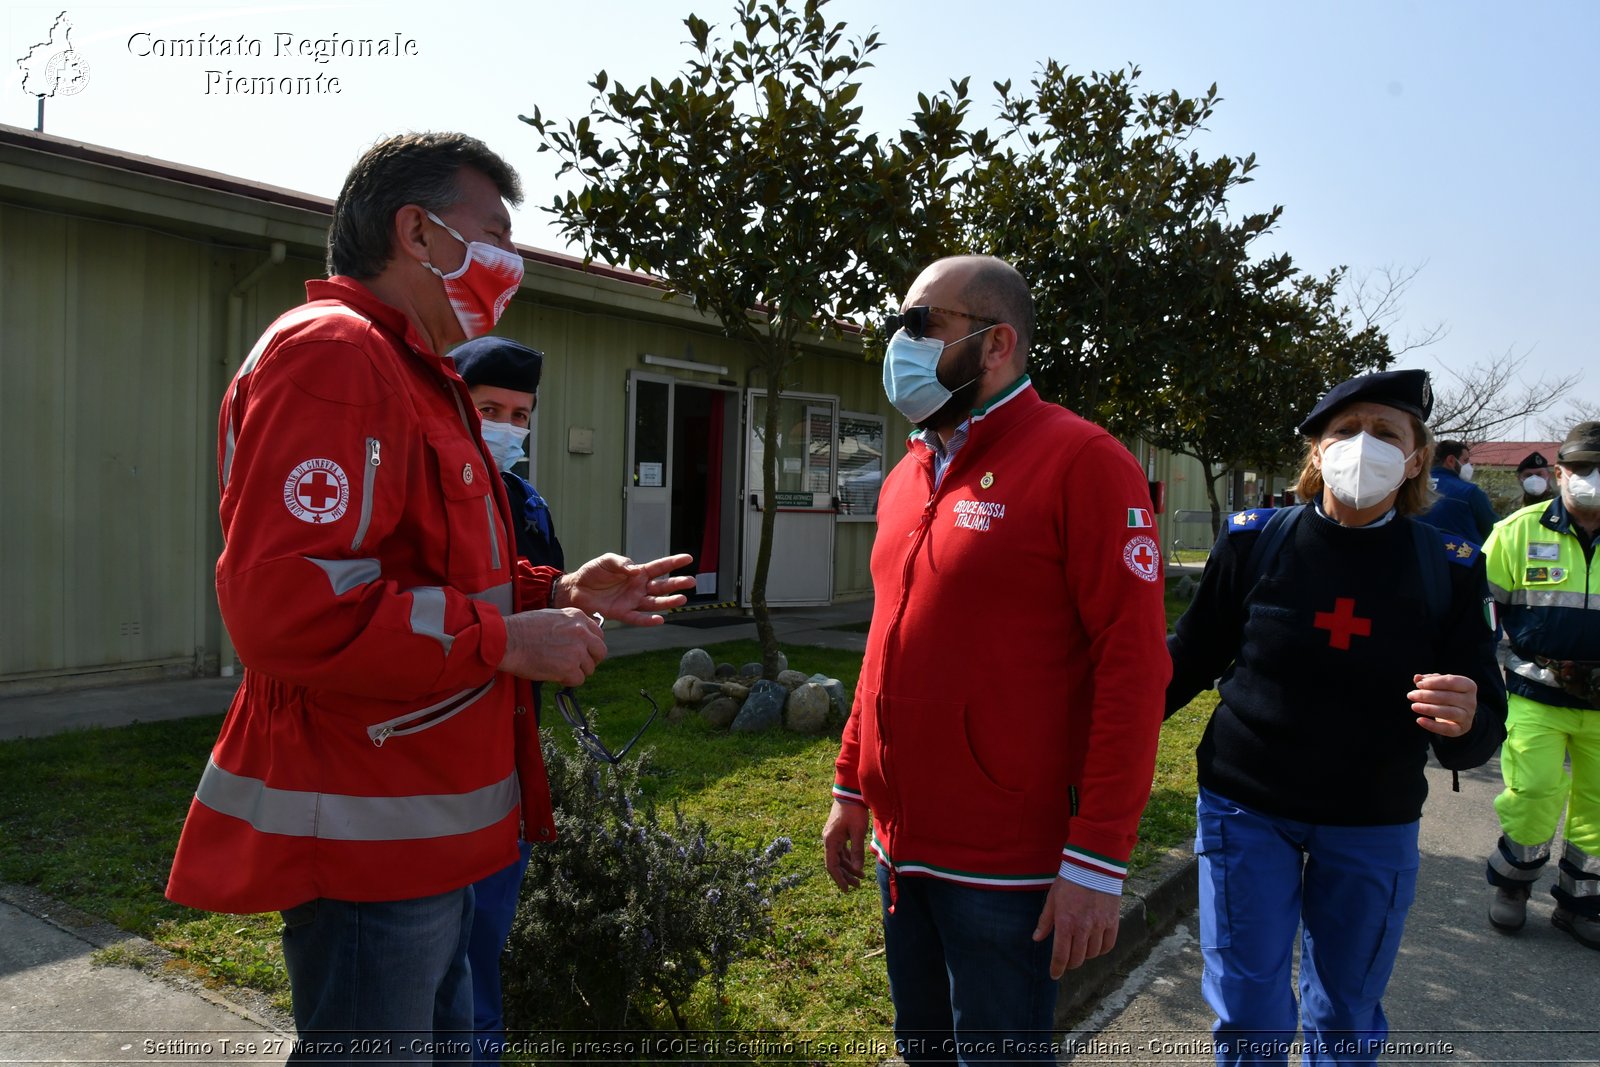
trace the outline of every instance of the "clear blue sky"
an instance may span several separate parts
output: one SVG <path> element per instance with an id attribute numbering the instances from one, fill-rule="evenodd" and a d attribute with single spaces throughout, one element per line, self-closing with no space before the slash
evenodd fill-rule
<path id="1" fill-rule="evenodd" d="M 1241 211 L 1282 203 L 1286 214 L 1269 243 L 1312 273 L 1347 264 L 1356 273 L 1421 268 L 1390 331 L 1399 339 L 1442 324 L 1448 334 L 1412 363 L 1463 367 L 1506 352 L 1528 353 L 1531 372 L 1552 374 L 1597 363 L 1591 315 L 1600 212 L 1593 186 L 1600 169 L 1600 125 L 1592 105 L 1600 4 L 1585 0 L 1510 5 L 1479 0 L 1183 3 L 1151 0 L 957 3 L 898 0 L 834 0 L 826 10 L 858 34 L 876 28 L 884 41 L 860 98 L 868 126 L 892 132 L 910 115 L 917 94 L 970 74 L 977 116 L 993 115 L 993 80 L 1025 84 L 1046 57 L 1082 72 L 1138 64 L 1143 88 L 1197 95 L 1216 81 L 1223 101 L 1200 148 L 1210 153 L 1257 154 L 1256 181 L 1234 197 Z M 377 136 L 406 129 L 457 128 L 481 137 L 519 168 L 532 195 L 517 216 L 517 239 L 542 247 L 561 247 L 538 207 L 554 196 L 553 160 L 516 116 L 539 106 L 547 116 L 573 117 L 587 110 L 589 78 L 600 68 L 627 84 L 675 74 L 690 55 L 681 19 L 691 11 L 719 26 L 733 13 L 730 0 L 655 0 L 306 4 L 151 3 L 120 0 L 66 7 L 74 47 L 89 69 L 83 91 L 47 102 L 46 132 L 332 197 L 354 156 Z M 7 7 L 0 122 L 32 129 L 36 106 L 14 61 L 44 40 L 62 7 L 23 3 Z M 314 59 L 275 53 L 281 33 L 291 41 L 384 37 L 415 41 L 414 56 Z M 253 76 L 338 77 L 339 94 L 266 97 L 224 94 L 206 70 Z M 153 42 L 200 38 L 259 40 L 261 56 L 162 56 Z M 1600 374 L 1590 373 L 1577 392 L 1592 405 L 1600 398 Z"/>

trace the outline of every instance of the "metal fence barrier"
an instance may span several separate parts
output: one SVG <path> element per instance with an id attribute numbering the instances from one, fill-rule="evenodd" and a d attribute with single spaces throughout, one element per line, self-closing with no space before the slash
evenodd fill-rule
<path id="1" fill-rule="evenodd" d="M 1175 511 L 1172 516 L 1172 528 L 1173 534 L 1172 547 L 1173 551 L 1192 550 L 1209 551 L 1215 540 L 1211 527 L 1212 515 L 1209 510 L 1180 510 Z"/>

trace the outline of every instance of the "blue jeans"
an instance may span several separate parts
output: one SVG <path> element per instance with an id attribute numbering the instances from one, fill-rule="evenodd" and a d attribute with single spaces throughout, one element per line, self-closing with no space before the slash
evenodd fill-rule
<path id="1" fill-rule="evenodd" d="M 1389 1029 L 1381 1003 L 1400 946 L 1406 914 L 1414 898 L 1419 864 L 1418 823 L 1380 826 L 1328 826 L 1278 818 L 1241 806 L 1201 787 L 1198 802 L 1199 907 L 1204 997 L 1218 1016 L 1214 1027 L 1218 1064 L 1284 1064 L 1290 1052 L 1302 1049 L 1305 1064 L 1374 1064 Z M 1302 943 L 1298 1005 L 1291 980 L 1292 953 L 1297 929 Z M 1303 1031 L 1303 1047 L 1294 1044 L 1297 1021 Z"/>
<path id="2" fill-rule="evenodd" d="M 531 857 L 531 843 L 519 840 L 520 858 L 512 864 L 474 884 L 474 909 L 468 951 L 470 965 L 476 1050 L 475 1062 L 482 1064 L 499 1063 L 504 1047 L 504 1028 L 500 965 L 502 955 L 516 911 L 522 882 Z"/>
<path id="3" fill-rule="evenodd" d="M 388 902 L 351 902 L 320 898 L 284 911 L 283 946 L 299 1040 L 288 1062 L 330 1064 L 377 1060 L 390 1064 L 466 1064 L 472 1060 L 471 993 L 466 952 L 473 911 L 471 886 L 430 897 Z"/>
<path id="4" fill-rule="evenodd" d="M 897 877 L 892 911 L 888 868 L 877 864 L 897 1050 L 908 1064 L 1056 1063 L 1052 1034 L 1059 982 L 1050 978 L 1051 938 L 1035 943 L 1031 938 L 1048 892 L 1044 889 L 1015 891 L 980 888 L 928 877 Z"/>

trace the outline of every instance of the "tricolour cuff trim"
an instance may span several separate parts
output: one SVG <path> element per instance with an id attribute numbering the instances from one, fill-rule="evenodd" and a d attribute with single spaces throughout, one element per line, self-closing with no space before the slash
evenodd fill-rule
<path id="1" fill-rule="evenodd" d="M 1096 891 L 1118 896 L 1122 895 L 1124 883 L 1122 879 L 1103 874 L 1089 868 L 1083 867 L 1064 859 L 1058 871 L 1059 877 Z"/>
<path id="2" fill-rule="evenodd" d="M 832 794 L 834 799 L 865 806 L 864 798 L 860 792 L 836 783 L 832 788 Z"/>

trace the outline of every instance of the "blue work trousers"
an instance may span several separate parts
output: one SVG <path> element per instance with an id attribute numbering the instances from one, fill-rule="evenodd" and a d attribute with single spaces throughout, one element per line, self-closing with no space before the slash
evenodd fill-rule
<path id="1" fill-rule="evenodd" d="M 501 979 L 501 960 L 518 904 L 522 882 L 531 857 L 531 843 L 519 841 L 519 860 L 474 884 L 474 912 L 468 949 L 471 977 L 476 1053 L 474 1062 L 480 1064 L 500 1063 L 505 1044 Z"/>
<path id="2" fill-rule="evenodd" d="M 1285 1064 L 1291 1052 L 1300 1051 L 1305 1064 L 1375 1064 L 1389 1029 L 1381 1003 L 1400 946 L 1406 914 L 1414 898 L 1419 862 L 1417 823 L 1379 826 L 1336 826 L 1307 823 L 1263 814 L 1201 788 L 1197 805 L 1201 947 L 1204 961 L 1203 994 L 1218 1017 L 1213 1027 L 1218 1064 Z M 1293 946 L 1299 931 L 1301 952 L 1298 1005 L 1291 978 Z M 1304 1033 L 1297 1043 L 1297 1022 Z"/>
<path id="3" fill-rule="evenodd" d="M 879 863 L 877 873 L 883 909 L 887 968 L 894 1011 L 897 1049 L 908 1064 L 1056 1063 L 1051 1036 L 1059 983 L 1048 975 L 1053 940 L 1031 940 L 1048 891 L 981 888 L 929 877 L 896 877 L 892 912 L 889 869 Z"/>
<path id="4" fill-rule="evenodd" d="M 389 1064 L 468 1064 L 472 1058 L 472 1003 L 466 949 L 474 909 L 471 886 L 430 897 L 389 902 L 353 902 L 320 898 L 284 911 L 283 947 L 298 1038 L 290 1064 L 338 1064 L 367 1061 Z"/>

